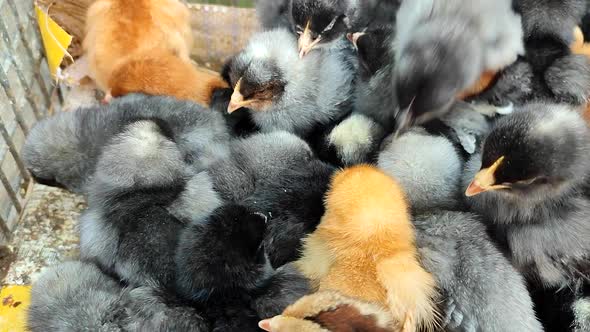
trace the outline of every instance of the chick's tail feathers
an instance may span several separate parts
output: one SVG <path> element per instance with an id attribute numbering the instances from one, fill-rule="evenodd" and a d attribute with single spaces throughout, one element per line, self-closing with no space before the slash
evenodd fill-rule
<path id="1" fill-rule="evenodd" d="M 380 263 L 377 267 L 377 277 L 387 292 L 387 304 L 394 318 L 398 319 L 404 332 L 412 332 L 421 330 L 432 331 L 437 331 L 440 327 L 441 317 L 436 304 L 438 296 L 437 286 L 434 277 L 429 273 L 423 269 L 419 263 L 415 252 L 401 252 Z"/>

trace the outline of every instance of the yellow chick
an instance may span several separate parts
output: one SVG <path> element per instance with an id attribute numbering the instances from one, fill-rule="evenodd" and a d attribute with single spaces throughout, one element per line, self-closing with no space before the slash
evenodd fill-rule
<path id="1" fill-rule="evenodd" d="M 406 332 L 415 331 L 420 328 L 433 329 L 437 326 L 438 316 L 435 304 L 437 293 L 435 280 L 419 263 L 414 231 L 403 190 L 395 180 L 372 166 L 356 166 L 339 172 L 333 179 L 330 189 L 326 196 L 326 212 L 315 232 L 305 239 L 302 257 L 296 264 L 303 274 L 310 279 L 312 284 L 318 291 L 333 290 L 358 299 L 382 305 L 388 309 L 396 321 L 400 323 L 400 330 Z"/>

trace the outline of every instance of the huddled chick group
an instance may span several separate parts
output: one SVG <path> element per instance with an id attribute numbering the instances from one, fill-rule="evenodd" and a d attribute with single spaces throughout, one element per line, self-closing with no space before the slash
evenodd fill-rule
<path id="1" fill-rule="evenodd" d="M 90 8 L 85 46 L 89 57 L 90 75 L 107 94 L 104 105 L 58 114 L 35 125 L 23 147 L 26 164 L 35 180 L 85 195 L 89 206 L 80 219 L 81 259 L 51 267 L 34 284 L 27 326 L 33 331 L 418 331 L 590 331 L 590 129 L 585 112 L 590 102 L 590 61 L 581 35 L 588 37 L 589 4 L 584 0 L 414 0 L 258 0 L 257 13 L 264 31 L 255 34 L 243 50 L 228 60 L 220 75 L 195 76 L 188 57 L 190 27 L 182 4 L 173 0 L 99 0 Z"/>

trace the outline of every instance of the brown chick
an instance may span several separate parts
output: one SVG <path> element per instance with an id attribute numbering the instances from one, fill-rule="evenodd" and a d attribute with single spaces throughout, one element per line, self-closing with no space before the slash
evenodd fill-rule
<path id="1" fill-rule="evenodd" d="M 434 302 L 437 295 L 436 286 L 433 276 L 423 269 L 418 260 L 414 231 L 408 211 L 408 206 L 400 185 L 392 178 L 372 166 L 356 166 L 339 172 L 332 181 L 331 188 L 326 196 L 326 211 L 316 231 L 305 239 L 302 257 L 296 264 L 302 272 L 319 291 L 334 290 L 355 298 L 380 304 L 388 308 L 394 319 L 400 323 L 401 331 L 414 331 L 418 328 L 434 329 L 438 318 Z"/>
<path id="2" fill-rule="evenodd" d="M 182 100 L 189 100 L 207 107 L 210 103 L 214 90 L 221 88 L 228 88 L 228 86 L 218 73 L 193 66 L 190 62 L 184 60 L 168 51 L 159 51 L 135 54 L 115 69 L 109 80 L 110 93 L 111 97 L 119 97 L 131 93 L 142 93 L 152 95 L 172 96 Z"/>
<path id="3" fill-rule="evenodd" d="M 375 304 L 361 301 L 345 296 L 338 292 L 332 291 L 316 292 L 302 298 L 295 303 L 286 308 L 282 314 L 269 319 L 264 320 L 259 323 L 260 328 L 270 332 L 323 332 L 327 331 L 334 332 L 393 332 L 399 329 L 392 318 L 390 313 L 383 307 Z"/>
<path id="4" fill-rule="evenodd" d="M 88 9 L 86 19 L 86 35 L 82 45 L 88 58 L 89 75 L 105 93 L 109 90 L 109 79 L 114 69 L 128 57 L 134 54 L 149 52 L 153 50 L 167 50 L 177 55 L 182 59 L 189 61 L 189 52 L 193 43 L 190 26 L 190 14 L 187 7 L 177 0 L 97 0 Z"/>

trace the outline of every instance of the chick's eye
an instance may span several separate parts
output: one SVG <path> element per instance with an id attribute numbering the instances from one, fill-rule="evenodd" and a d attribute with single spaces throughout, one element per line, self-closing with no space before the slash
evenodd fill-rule
<path id="1" fill-rule="evenodd" d="M 297 25 L 295 31 L 296 29 L 296 33 L 299 35 L 301 35 L 303 32 L 303 28 L 299 25 Z"/>

